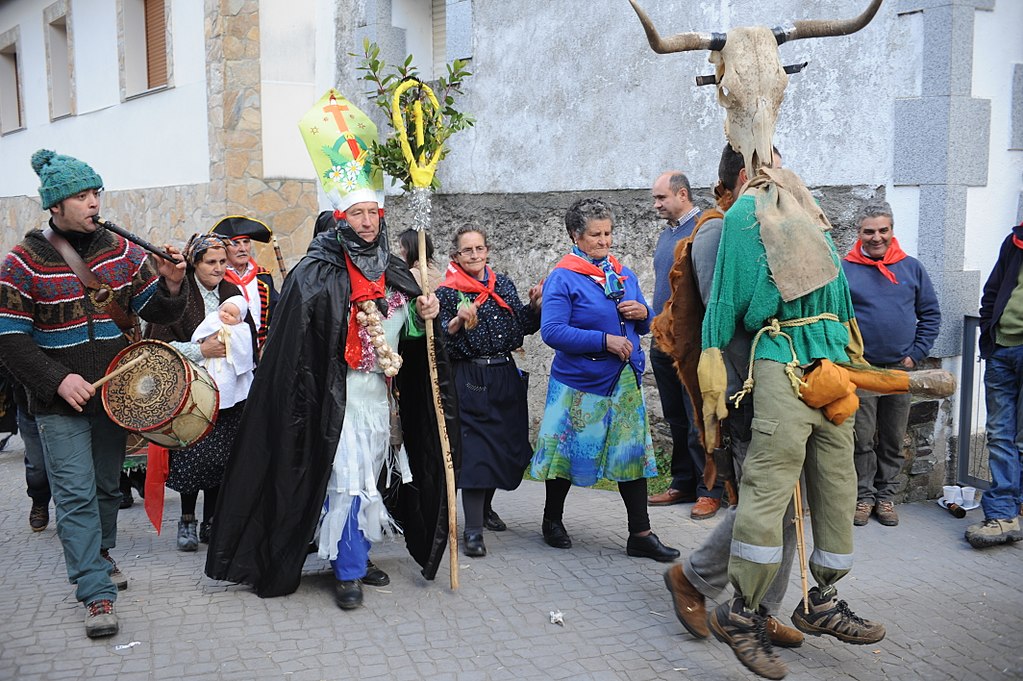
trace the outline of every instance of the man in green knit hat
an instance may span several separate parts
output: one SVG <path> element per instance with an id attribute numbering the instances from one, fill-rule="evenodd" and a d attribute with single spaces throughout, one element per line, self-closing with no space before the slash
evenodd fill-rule
<path id="1" fill-rule="evenodd" d="M 36 418 L 56 510 L 57 528 L 70 581 L 77 585 L 76 598 L 87 607 L 86 633 L 91 639 L 118 633 L 118 622 L 113 607 L 119 589 L 127 588 L 127 580 L 108 553 L 116 545 L 117 513 L 121 498 L 119 479 L 125 452 L 126 433 L 108 418 L 92 384 L 99 379 L 115 356 L 130 343 L 124 332 L 135 313 L 150 322 L 171 323 L 179 317 L 187 300 L 180 294 L 185 264 L 159 260 L 155 266 L 141 248 L 97 224 L 103 180 L 86 162 L 42 149 L 32 156 L 32 167 L 42 181 L 39 190 L 43 210 L 50 211 L 49 223 L 33 230 L 6 257 L 0 267 L 0 359 L 28 394 L 29 408 Z M 99 285 L 87 288 L 71 265 L 94 275 Z M 165 245 L 166 251 L 176 257 L 176 250 Z"/>

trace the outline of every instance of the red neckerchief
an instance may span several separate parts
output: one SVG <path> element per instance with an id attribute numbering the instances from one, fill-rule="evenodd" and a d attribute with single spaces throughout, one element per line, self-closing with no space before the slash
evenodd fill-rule
<path id="1" fill-rule="evenodd" d="M 237 271 L 231 268 L 226 269 L 224 278 L 228 281 L 238 286 L 246 300 L 249 301 L 249 295 L 246 289 L 247 285 L 255 278 L 258 273 L 260 268 L 254 259 L 250 255 L 248 272 L 245 276 L 240 276 Z"/>
<path id="2" fill-rule="evenodd" d="M 361 341 L 359 337 L 359 325 L 356 317 L 358 310 L 357 303 L 369 300 L 375 300 L 385 297 L 385 274 L 375 281 L 369 281 L 355 265 L 346 252 L 345 259 L 349 275 L 351 290 L 350 302 L 351 306 L 344 356 L 346 363 L 349 367 L 355 367 L 359 365 L 362 353 Z"/>
<path id="3" fill-rule="evenodd" d="M 1013 234 L 1012 238 L 1014 245 L 1018 248 L 1023 249 L 1023 240 L 1022 240 L 1014 235 Z"/>
<path id="4" fill-rule="evenodd" d="M 578 256 L 570 252 L 562 258 L 555 266 L 555 268 L 562 268 L 591 277 L 603 286 L 605 280 L 605 274 L 603 270 L 589 261 Z M 608 258 L 615 272 L 620 275 L 622 269 L 622 265 L 614 256 L 609 254 Z M 623 277 L 619 276 L 620 280 L 623 281 L 628 277 Z"/>
<path id="5" fill-rule="evenodd" d="M 877 267 L 883 276 L 885 276 L 892 284 L 898 284 L 894 273 L 889 270 L 887 266 L 894 264 L 906 258 L 907 254 L 902 250 L 898 243 L 897 239 L 893 236 L 889 246 L 885 254 L 881 260 L 875 260 L 864 255 L 862 248 L 862 242 L 858 240 L 850 252 L 844 259 L 845 260 L 853 263 Z"/>
<path id="6" fill-rule="evenodd" d="M 512 308 L 495 292 L 496 276 L 488 264 L 485 268 L 488 283 L 485 285 L 480 281 L 469 275 L 456 263 L 450 262 L 447 268 L 445 278 L 439 286 L 445 287 L 466 293 L 477 293 L 474 303 L 478 308 L 491 296 L 498 305 L 513 313 Z"/>

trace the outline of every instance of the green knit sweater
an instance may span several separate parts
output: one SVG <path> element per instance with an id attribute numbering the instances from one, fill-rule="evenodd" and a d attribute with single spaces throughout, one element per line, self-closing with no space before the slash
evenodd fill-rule
<path id="1" fill-rule="evenodd" d="M 702 328 L 703 348 L 725 348 L 741 323 L 748 332 L 755 333 L 772 317 L 782 321 L 815 316 L 827 312 L 835 314 L 840 322 L 820 321 L 804 326 L 782 329 L 792 337 L 799 364 L 809 364 L 813 359 L 826 358 L 836 362 L 847 362 L 848 331 L 843 324 L 854 316 L 848 285 L 830 236 L 825 235 L 838 271 L 838 277 L 822 288 L 789 302 L 783 302 L 777 288 L 772 281 L 755 211 L 755 201 L 752 196 L 742 195 L 726 214 L 715 269 L 712 289 Z M 766 359 L 784 363 L 792 361 L 792 351 L 784 337 L 771 338 L 766 332 L 757 345 L 754 359 Z"/>

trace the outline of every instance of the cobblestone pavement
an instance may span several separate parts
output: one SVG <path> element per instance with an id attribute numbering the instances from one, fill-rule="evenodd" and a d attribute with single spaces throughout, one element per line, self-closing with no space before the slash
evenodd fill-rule
<path id="1" fill-rule="evenodd" d="M 292 596 L 263 600 L 246 588 L 215 582 L 203 576 L 204 545 L 197 554 L 180 553 L 173 547 L 180 499 L 169 491 L 162 537 L 155 534 L 140 503 L 120 512 L 119 543 L 111 552 L 131 582 L 117 602 L 121 631 L 113 638 L 91 641 L 84 636 L 84 608 L 74 600 L 53 523 L 41 534 L 29 531 L 21 454 L 17 450 L 0 452 L 0 588 L 8 600 L 0 625 L 0 679 L 56 681 L 60 679 L 179 679 L 315 681 L 341 679 L 521 680 L 530 679 L 753 679 L 722 643 L 692 639 L 677 622 L 661 578 L 664 565 L 625 556 L 625 512 L 617 493 L 575 488 L 567 500 L 565 522 L 575 542 L 571 551 L 546 547 L 539 532 L 544 486 L 527 481 L 514 493 L 499 492 L 494 505 L 510 527 L 505 533 L 485 533 L 489 555 L 481 560 L 459 556 L 461 587 L 451 592 L 446 567 L 428 584 L 400 544 L 382 544 L 373 551 L 374 561 L 391 575 L 391 586 L 366 589 L 364 608 L 344 613 L 333 604 L 333 580 L 326 562 L 311 556 L 300 589 Z M 887 529 L 874 522 L 856 530 L 857 565 L 839 585 L 841 593 L 860 614 L 886 623 L 888 638 L 874 646 L 849 646 L 829 638 L 808 640 L 801 649 L 780 651 L 790 668 L 789 679 L 915 679 L 1023 679 L 1023 544 L 975 552 L 961 538 L 966 525 L 931 502 L 899 506 L 901 525 Z M 651 509 L 652 525 L 663 541 L 687 553 L 697 547 L 717 520 L 692 522 L 684 505 Z M 795 572 L 785 602 L 792 609 L 799 600 L 799 578 Z M 564 626 L 551 623 L 550 611 L 563 612 Z M 980 511 L 972 511 L 967 520 L 980 521 Z"/>

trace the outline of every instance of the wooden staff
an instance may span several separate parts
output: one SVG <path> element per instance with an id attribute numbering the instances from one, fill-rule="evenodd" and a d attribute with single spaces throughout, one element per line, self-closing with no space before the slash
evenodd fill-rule
<path id="1" fill-rule="evenodd" d="M 809 614 L 808 595 L 808 584 L 806 550 L 804 535 L 803 507 L 800 481 L 797 479 L 794 490 L 794 499 L 795 513 L 794 520 L 796 527 L 796 542 L 799 559 L 799 563 L 802 587 L 804 614 Z"/>
<path id="2" fill-rule="evenodd" d="M 148 358 L 148 351 L 144 351 L 136 357 L 122 365 L 110 373 L 105 375 L 92 384 L 93 389 L 97 389 L 109 381 L 119 376 Z"/>
<path id="3" fill-rule="evenodd" d="M 273 248 L 281 275 L 282 283 L 287 274 L 287 270 L 279 243 L 275 235 L 271 232 L 271 239 Z"/>
<path id="4" fill-rule="evenodd" d="M 427 342 L 428 362 L 439 436 L 444 463 L 447 495 L 448 530 L 450 573 L 450 585 L 452 590 L 457 590 L 459 585 L 458 574 L 458 559 L 456 501 L 456 494 L 453 463 L 443 407 L 441 400 L 436 359 L 436 345 L 432 321 L 424 321 Z M 423 295 L 430 295 L 431 289 L 427 267 L 426 229 L 419 229 L 418 234 L 419 268 L 421 275 Z"/>

